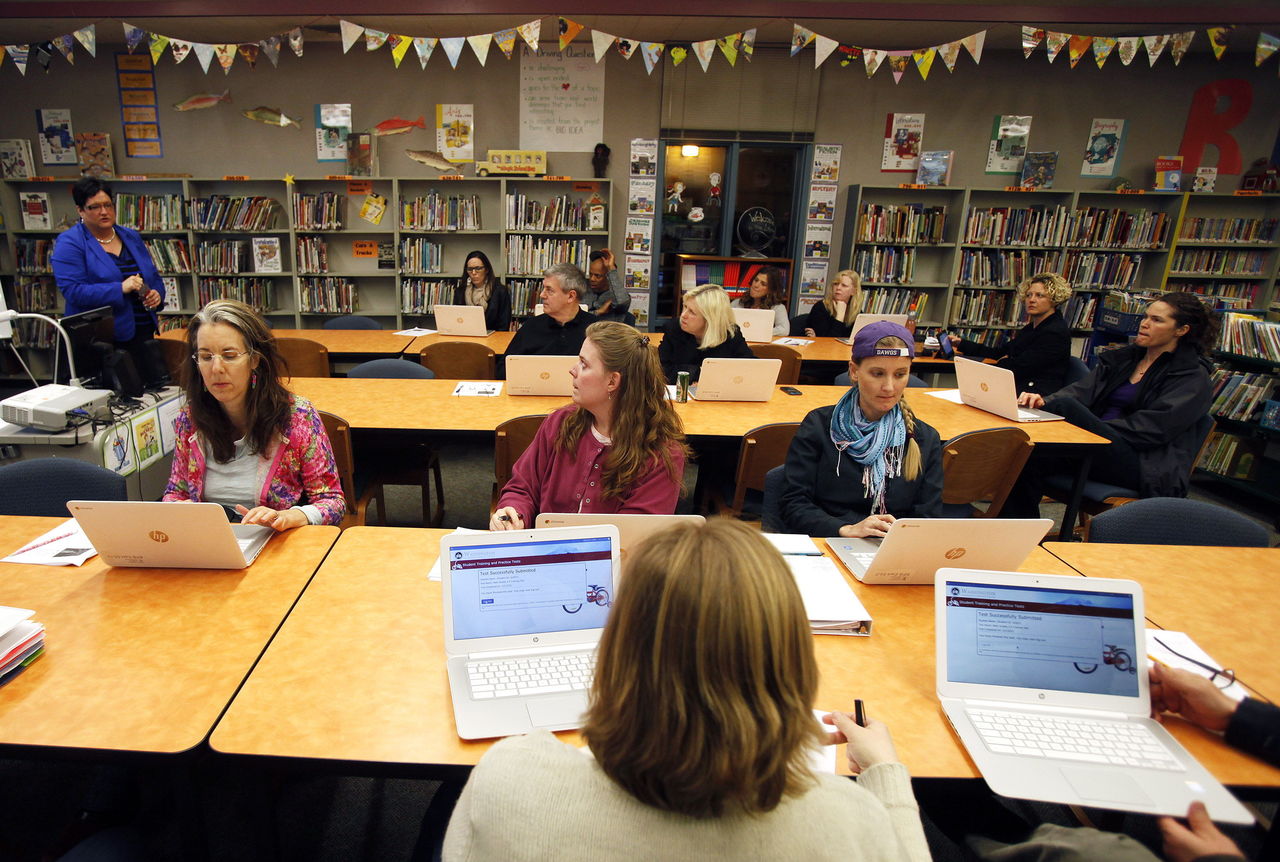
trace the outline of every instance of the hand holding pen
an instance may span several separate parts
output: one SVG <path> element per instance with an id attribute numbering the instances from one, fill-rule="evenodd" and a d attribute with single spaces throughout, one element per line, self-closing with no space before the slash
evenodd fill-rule
<path id="1" fill-rule="evenodd" d="M 834 712 L 824 717 L 824 722 L 835 726 L 835 731 L 828 735 L 828 744 L 846 743 L 846 753 L 850 770 L 855 775 L 872 766 L 881 763 L 897 762 L 898 758 L 887 725 L 877 720 L 867 718 L 862 700 L 856 700 L 854 713 Z"/>

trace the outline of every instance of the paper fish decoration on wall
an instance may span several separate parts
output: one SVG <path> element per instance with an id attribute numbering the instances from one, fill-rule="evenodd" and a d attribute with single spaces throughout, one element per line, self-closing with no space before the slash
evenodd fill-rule
<path id="1" fill-rule="evenodd" d="M 181 112 L 211 108 L 220 103 L 232 101 L 228 89 L 221 94 L 199 94 L 193 95 L 182 101 L 173 105 L 174 109 Z"/>
<path id="2" fill-rule="evenodd" d="M 405 149 L 405 154 L 414 161 L 440 171 L 456 172 L 459 168 L 451 162 L 440 152 L 431 150 L 417 150 Z"/>
<path id="3" fill-rule="evenodd" d="M 269 125 L 281 127 L 291 125 L 301 129 L 300 121 L 284 114 L 277 109 L 264 106 L 258 106 L 253 109 L 242 111 L 242 116 Z"/>
<path id="4" fill-rule="evenodd" d="M 426 129 L 425 119 L 422 115 L 414 121 L 408 121 L 396 116 L 378 123 L 374 126 L 372 131 L 375 136 L 385 136 L 406 133 L 415 128 Z"/>

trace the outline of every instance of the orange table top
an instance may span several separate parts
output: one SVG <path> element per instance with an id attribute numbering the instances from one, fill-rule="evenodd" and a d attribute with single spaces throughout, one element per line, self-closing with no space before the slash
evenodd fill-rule
<path id="1" fill-rule="evenodd" d="M 411 336 L 398 335 L 394 332 L 385 330 L 338 330 L 316 329 L 274 329 L 273 334 L 277 337 L 302 338 L 322 343 L 331 354 L 382 355 L 390 357 L 397 356 L 406 351 L 414 340 Z M 165 331 L 159 337 L 181 340 L 186 338 L 186 328 Z"/>

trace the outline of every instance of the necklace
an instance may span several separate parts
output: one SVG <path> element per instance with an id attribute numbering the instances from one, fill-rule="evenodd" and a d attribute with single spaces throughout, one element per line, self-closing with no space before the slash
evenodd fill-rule
<path id="1" fill-rule="evenodd" d="M 116 238 L 116 233 L 112 227 L 112 231 L 110 237 L 107 239 L 98 239 L 95 235 L 95 238 L 99 243 L 104 245 L 108 245 L 113 242 Z"/>

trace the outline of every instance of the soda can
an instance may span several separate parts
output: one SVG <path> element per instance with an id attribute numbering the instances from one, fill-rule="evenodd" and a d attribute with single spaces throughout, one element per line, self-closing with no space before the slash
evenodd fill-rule
<path id="1" fill-rule="evenodd" d="M 676 401 L 682 403 L 687 402 L 689 397 L 689 390 L 691 377 L 689 372 L 685 371 L 681 371 L 677 373 L 676 394 Z"/>

